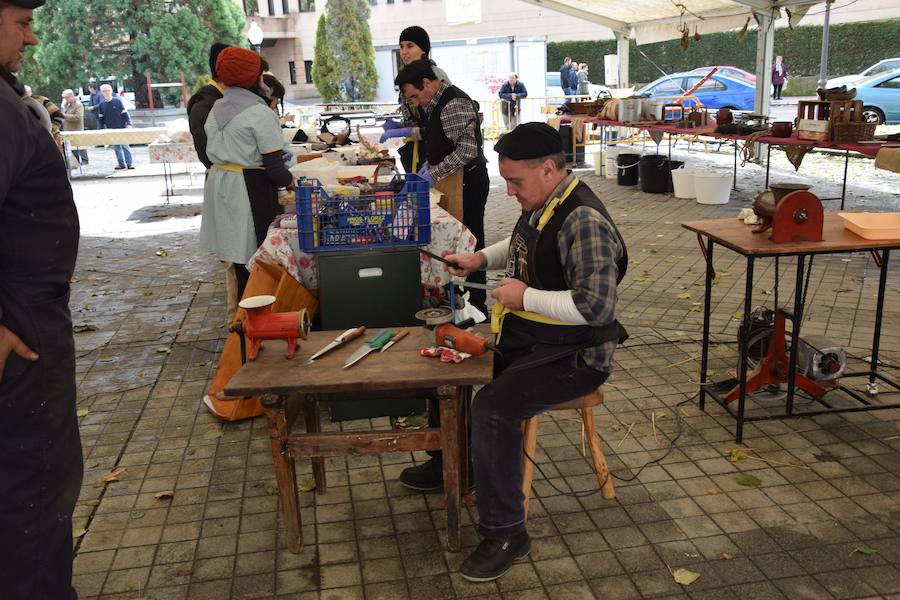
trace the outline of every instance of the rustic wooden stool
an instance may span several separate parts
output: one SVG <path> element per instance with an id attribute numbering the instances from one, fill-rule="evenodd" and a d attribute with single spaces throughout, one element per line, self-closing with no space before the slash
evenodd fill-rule
<path id="1" fill-rule="evenodd" d="M 595 427 L 592 411 L 593 407 L 601 405 L 603 401 L 603 392 L 598 389 L 588 394 L 553 407 L 552 411 L 575 409 L 579 411 L 582 418 L 584 431 L 588 437 L 593 462 L 598 483 L 601 487 L 601 494 L 604 499 L 611 500 L 615 498 L 615 492 L 613 483 L 602 447 L 600 438 Z M 534 465 L 528 457 L 534 458 L 537 439 L 538 415 L 524 422 L 523 427 L 524 432 L 523 445 L 523 479 L 524 509 L 527 516 L 533 477 Z"/>

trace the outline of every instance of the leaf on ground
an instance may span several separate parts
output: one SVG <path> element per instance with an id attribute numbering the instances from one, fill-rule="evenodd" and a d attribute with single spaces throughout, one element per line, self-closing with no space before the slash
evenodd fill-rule
<path id="1" fill-rule="evenodd" d="M 85 535 L 87 530 L 84 528 L 76 528 L 78 529 L 73 529 L 73 534 L 72 532 L 73 539 L 77 539 Z"/>
<path id="2" fill-rule="evenodd" d="M 151 296 L 153 295 L 153 291 L 149 290 L 145 290 L 143 293 L 143 296 Z"/>
<path id="3" fill-rule="evenodd" d="M 78 409 L 76 413 L 76 416 L 80 418 L 86 416 L 90 413 L 89 409 L 84 408 L 82 409 Z"/>
<path id="4" fill-rule="evenodd" d="M 155 254 L 160 257 L 166 257 L 168 256 L 168 252 L 164 249 L 157 250 Z"/>
<path id="5" fill-rule="evenodd" d="M 73 332 L 77 334 L 87 332 L 93 331 L 97 331 L 97 327 L 93 325 L 89 324 L 80 324 L 76 325 L 73 325 Z"/>
<path id="6" fill-rule="evenodd" d="M 130 512 L 130 518 L 134 520 L 135 520 L 143 518 L 146 514 L 145 511 L 135 510 Z"/>
<path id="7" fill-rule="evenodd" d="M 164 490 L 166 491 L 161 491 L 154 494 L 154 498 L 158 500 L 168 499 L 172 499 L 174 496 L 174 490 Z"/>
<path id="8" fill-rule="evenodd" d="M 861 545 L 856 546 L 851 554 L 856 553 L 862 554 L 867 556 L 871 556 L 877 554 L 878 554 L 878 550 L 875 549 L 864 544 L 859 544 Z"/>
<path id="9" fill-rule="evenodd" d="M 298 483 L 298 490 L 301 492 L 309 492 L 315 489 L 316 487 L 315 481 L 311 478 L 301 478 Z"/>
<path id="10" fill-rule="evenodd" d="M 741 311 L 737 311 L 733 314 L 732 318 L 735 320 L 741 320 L 743 316 L 743 312 Z"/>
<path id="11" fill-rule="evenodd" d="M 700 574 L 684 568 L 677 568 L 671 572 L 676 583 L 684 586 L 688 586 L 690 585 L 700 578 Z"/>
<path id="12" fill-rule="evenodd" d="M 773 293 L 773 291 L 771 290 L 763 290 L 763 294 L 766 295 L 772 295 Z"/>
<path id="13" fill-rule="evenodd" d="M 745 474 L 740 474 L 735 477 L 735 481 L 740 485 L 750 487 L 757 487 L 761 485 L 762 481 L 757 477 L 753 475 L 744 473 Z"/>
<path id="14" fill-rule="evenodd" d="M 612 431 L 617 432 L 621 430 L 621 426 L 617 424 L 613 424 L 611 427 Z"/>
<path id="15" fill-rule="evenodd" d="M 192 573 L 192 569 L 188 567 L 183 567 L 176 570 L 175 575 L 177 577 L 186 577 L 191 575 Z"/>
<path id="16" fill-rule="evenodd" d="M 747 454 L 742 450 L 736 448 L 729 451 L 729 460 L 732 462 L 736 462 L 747 458 Z"/>
<path id="17" fill-rule="evenodd" d="M 843 293 L 855 291 L 854 289 L 850 288 L 842 288 L 840 289 L 834 289 L 835 293 Z"/>
<path id="18" fill-rule="evenodd" d="M 677 296 L 678 299 L 690 299 L 691 297 L 690 293 L 686 292 L 679 294 Z"/>
<path id="19" fill-rule="evenodd" d="M 733 555 L 731 553 L 725 552 L 722 554 L 722 558 L 725 560 L 731 560 L 733 559 Z"/>
<path id="20" fill-rule="evenodd" d="M 278 491 L 276 487 L 272 486 L 269 486 L 265 488 L 265 493 L 268 495 L 272 496 L 277 495 Z"/>
<path id="21" fill-rule="evenodd" d="M 157 354 L 158 353 L 171 353 L 171 348 L 165 347 L 160 347 L 156 349 Z"/>
<path id="22" fill-rule="evenodd" d="M 703 309 L 701 304 L 697 303 L 692 306 L 691 311 L 692 312 L 702 312 Z"/>
<path id="23" fill-rule="evenodd" d="M 119 481 L 121 477 L 127 473 L 127 469 L 123 467 L 119 467 L 114 470 L 103 478 L 103 482 L 108 483 L 116 481 Z"/>
<path id="24" fill-rule="evenodd" d="M 708 495 L 714 495 L 719 493 L 719 490 L 716 488 L 709 488 L 705 490 Z"/>

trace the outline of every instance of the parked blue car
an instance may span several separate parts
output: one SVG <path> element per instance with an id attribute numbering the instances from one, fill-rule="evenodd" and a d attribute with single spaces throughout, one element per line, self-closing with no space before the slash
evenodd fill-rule
<path id="1" fill-rule="evenodd" d="M 705 106 L 709 108 L 727 108 L 739 110 L 752 110 L 754 106 L 755 87 L 743 79 L 734 78 L 723 75 L 715 74 L 692 94 Z M 656 80 L 638 91 L 636 95 L 640 97 L 674 99 L 680 96 L 700 81 L 702 75 L 689 72 L 669 75 Z M 691 106 L 690 100 L 686 100 L 684 104 Z"/>
<path id="2" fill-rule="evenodd" d="M 882 73 L 868 77 L 856 82 L 857 100 L 862 100 L 864 104 L 863 115 L 867 122 L 873 122 L 879 124 L 900 124 L 900 69 L 896 69 L 886 73 Z"/>

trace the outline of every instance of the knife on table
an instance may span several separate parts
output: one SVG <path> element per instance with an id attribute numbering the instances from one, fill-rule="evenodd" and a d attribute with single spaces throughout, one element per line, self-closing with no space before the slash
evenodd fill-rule
<path id="1" fill-rule="evenodd" d="M 360 327 L 349 329 L 337 337 L 307 360 L 307 365 L 328 352 L 362 335 L 366 330 L 366 326 L 360 326 Z"/>
<path id="2" fill-rule="evenodd" d="M 399 330 L 395 336 L 386 344 L 380 349 L 382 353 L 391 347 L 395 344 L 400 341 L 409 334 L 409 329 L 405 328 Z"/>
<path id="3" fill-rule="evenodd" d="M 395 337 L 395 333 L 387 330 L 383 330 L 371 339 L 367 341 L 356 351 L 349 357 L 342 368 L 347 368 L 353 365 L 372 352 L 379 350 L 389 343 Z"/>

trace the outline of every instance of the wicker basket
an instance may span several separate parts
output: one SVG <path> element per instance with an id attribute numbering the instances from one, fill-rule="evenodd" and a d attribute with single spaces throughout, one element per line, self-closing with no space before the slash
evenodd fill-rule
<path id="1" fill-rule="evenodd" d="M 871 139 L 874 135 L 877 124 L 865 122 L 842 122 L 833 124 L 833 137 L 832 141 L 836 143 L 854 143 L 863 140 Z"/>

